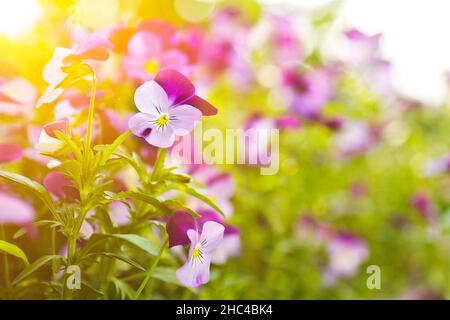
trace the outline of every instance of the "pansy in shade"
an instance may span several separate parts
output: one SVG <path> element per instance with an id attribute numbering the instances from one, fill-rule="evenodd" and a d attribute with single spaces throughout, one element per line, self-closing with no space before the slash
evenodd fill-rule
<path id="1" fill-rule="evenodd" d="M 0 225 L 3 224 L 26 225 L 32 222 L 35 215 L 35 211 L 33 207 L 28 203 L 24 201 L 19 198 L 4 192 L 0 192 Z"/>
<path id="2" fill-rule="evenodd" d="M 48 86 L 45 92 L 39 99 L 37 103 L 37 108 L 56 99 L 61 95 L 64 89 L 60 84 L 67 77 L 69 73 L 75 70 L 70 67 L 85 60 L 105 61 L 109 56 L 109 51 L 114 46 L 108 40 L 101 35 L 94 33 L 87 37 L 82 43 L 73 45 L 71 49 L 67 48 L 59 47 L 56 48 L 51 59 L 44 68 L 43 73 L 43 77 Z"/>
<path id="3" fill-rule="evenodd" d="M 173 145 L 176 136 L 181 136 L 189 134 L 194 128 L 196 121 L 200 120 L 202 115 L 212 115 L 217 113 L 216 108 L 195 94 L 195 88 L 191 82 L 184 76 L 180 73 L 174 70 L 163 70 L 158 73 L 154 80 L 146 82 L 139 87 L 135 93 L 134 100 L 137 107 L 140 112 L 133 116 L 129 122 L 129 127 L 136 136 L 142 137 L 150 144 L 162 148 L 166 148 Z"/>
<path id="4" fill-rule="evenodd" d="M 210 266 L 212 253 L 218 246 L 223 238 L 225 226 L 213 221 L 208 221 L 203 226 L 201 233 L 194 229 L 190 229 L 186 232 L 190 242 L 189 254 L 187 262 L 180 268 L 176 272 L 177 279 L 183 284 L 188 287 L 194 288 L 199 286 L 208 282 L 210 277 Z"/>
<path id="5" fill-rule="evenodd" d="M 200 214 L 200 217 L 196 219 L 184 211 L 176 211 L 167 222 L 166 229 L 169 236 L 169 247 L 173 247 L 181 245 L 186 245 L 190 243 L 187 233 L 188 229 L 193 229 L 199 232 L 203 229 L 205 223 L 209 221 L 213 221 L 225 226 L 223 240 L 214 251 L 212 254 L 211 261 L 215 264 L 224 264 L 229 257 L 237 257 L 240 253 L 240 233 L 238 229 L 225 223 L 223 216 L 213 210 L 206 209 L 196 211 Z"/>

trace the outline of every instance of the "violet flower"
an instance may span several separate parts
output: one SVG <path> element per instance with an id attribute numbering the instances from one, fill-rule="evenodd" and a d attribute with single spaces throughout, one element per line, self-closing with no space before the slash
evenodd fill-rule
<path id="1" fill-rule="evenodd" d="M 0 224 L 8 224 L 21 225 L 21 226 L 29 224 L 33 221 L 35 215 L 35 211 L 33 207 L 28 203 L 19 198 L 4 192 L 0 192 Z"/>
<path id="2" fill-rule="evenodd" d="M 212 105 L 195 94 L 195 88 L 189 80 L 177 71 L 173 70 L 163 70 L 158 73 L 154 80 L 146 82 L 136 90 L 134 99 L 136 105 L 140 112 L 133 116 L 129 122 L 129 127 L 136 136 L 142 137 L 150 144 L 162 148 L 166 148 L 172 146 L 176 136 L 182 136 L 191 132 L 194 128 L 196 121 L 200 120 L 202 115 L 211 115 L 216 113 L 217 111 Z"/>

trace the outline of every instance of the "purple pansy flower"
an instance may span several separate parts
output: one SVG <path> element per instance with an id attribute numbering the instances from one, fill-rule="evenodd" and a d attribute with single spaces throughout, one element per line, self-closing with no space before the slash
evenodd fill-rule
<path id="1" fill-rule="evenodd" d="M 200 217 L 196 219 L 184 211 L 178 211 L 173 214 L 167 223 L 166 228 L 169 238 L 169 247 L 191 244 L 191 248 L 187 264 L 192 260 L 192 253 L 193 243 L 191 238 L 188 233 L 194 231 L 198 234 L 205 232 L 205 226 L 209 223 L 213 222 L 223 227 L 222 239 L 208 253 L 207 274 L 203 265 L 203 275 L 209 274 L 209 266 L 210 262 L 217 264 L 223 264 L 230 257 L 238 256 L 240 252 L 240 241 L 238 229 L 225 224 L 222 216 L 213 210 L 199 210 Z M 179 281 L 188 286 L 195 287 L 201 284 L 206 283 L 209 278 L 205 278 L 201 277 L 201 279 L 206 281 L 193 284 L 192 279 L 189 281 L 183 276 L 186 272 L 185 270 L 180 273 Z M 185 265 L 180 270 L 187 267 Z"/>
<path id="2" fill-rule="evenodd" d="M 206 283 L 209 281 L 210 273 L 211 254 L 217 247 L 223 238 L 225 228 L 219 223 L 213 221 L 209 221 L 204 224 L 200 235 L 195 229 L 190 229 L 187 231 L 187 235 L 191 243 L 187 262 L 180 268 L 176 271 L 176 275 L 179 281 L 186 286 L 194 288 Z"/>
<path id="3" fill-rule="evenodd" d="M 156 75 L 155 79 L 144 83 L 136 90 L 134 99 L 136 105 L 140 112 L 133 116 L 129 122 L 129 127 L 136 136 L 143 137 L 150 144 L 162 148 L 166 148 L 173 145 L 176 136 L 182 136 L 187 134 L 193 130 L 196 121 L 200 120 L 202 115 L 213 115 L 218 111 L 205 100 L 195 95 L 195 88 L 191 82 L 184 76 L 180 73 L 174 70 L 163 70 Z"/>

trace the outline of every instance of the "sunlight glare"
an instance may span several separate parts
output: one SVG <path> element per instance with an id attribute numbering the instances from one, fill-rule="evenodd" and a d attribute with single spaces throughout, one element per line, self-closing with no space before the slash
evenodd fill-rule
<path id="1" fill-rule="evenodd" d="M 34 24 L 41 14 L 42 11 L 36 0 L 16 0 L 12 1 L 0 1 L 0 34 L 4 34 L 10 37 L 15 37 L 19 36 L 32 28 Z"/>

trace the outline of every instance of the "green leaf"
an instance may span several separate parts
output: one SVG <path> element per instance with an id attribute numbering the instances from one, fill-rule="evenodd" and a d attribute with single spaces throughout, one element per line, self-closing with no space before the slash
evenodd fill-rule
<path id="1" fill-rule="evenodd" d="M 53 200 L 47 191 L 44 186 L 39 183 L 24 176 L 18 174 L 0 170 L 0 177 L 10 182 L 16 183 L 27 188 L 28 190 L 32 191 L 35 195 L 39 197 L 53 214 L 56 214 L 56 210 L 53 204 Z"/>
<path id="2" fill-rule="evenodd" d="M 34 262 L 26 267 L 13 281 L 13 285 L 16 285 L 29 276 L 37 270 L 54 260 L 64 260 L 63 256 L 57 255 L 48 255 L 42 257 L 38 259 Z"/>
<path id="3" fill-rule="evenodd" d="M 131 133 L 131 132 L 132 131 L 128 130 L 115 139 L 113 143 L 107 147 L 106 148 L 103 152 L 101 160 L 101 163 L 102 165 L 106 163 L 109 158 L 114 152 L 127 138 Z"/>
<path id="4" fill-rule="evenodd" d="M 169 283 L 175 284 L 177 285 L 181 285 L 181 284 L 176 277 L 176 274 L 175 269 L 167 267 L 157 267 L 153 270 L 152 275 L 152 277 L 159 280 Z"/>
<path id="5" fill-rule="evenodd" d="M 204 195 L 192 188 L 184 185 L 180 185 L 177 189 L 198 199 L 202 201 L 209 206 L 217 211 L 223 216 L 225 216 L 224 212 L 210 199 Z"/>
<path id="6" fill-rule="evenodd" d="M 112 197 L 113 200 L 119 200 L 127 198 L 131 198 L 133 199 L 142 201 L 149 204 L 162 211 L 169 216 L 172 212 L 172 210 L 162 202 L 156 198 L 139 192 L 127 191 L 129 192 L 122 192 L 117 194 Z"/>
<path id="7" fill-rule="evenodd" d="M 199 218 L 200 216 L 200 214 L 199 214 L 193 210 L 185 206 L 179 202 L 175 200 L 167 200 L 163 203 L 176 210 L 179 210 L 184 211 L 188 213 L 195 218 Z"/>
<path id="8" fill-rule="evenodd" d="M 17 246 L 8 242 L 1 240 L 0 241 L 0 250 L 5 252 L 18 258 L 25 262 L 26 265 L 30 264 L 29 263 L 26 254 Z"/>
<path id="9" fill-rule="evenodd" d="M 116 291 L 120 296 L 121 301 L 122 300 L 127 299 L 131 300 L 134 297 L 135 293 L 134 289 L 128 284 L 120 279 L 114 278 L 112 280 L 114 284 Z"/>
<path id="10" fill-rule="evenodd" d="M 150 253 L 150 254 L 155 256 L 158 255 L 158 248 L 155 247 L 151 240 L 148 239 L 138 235 L 132 234 L 112 234 L 109 236 L 116 238 L 127 241 L 128 242 L 132 244 L 146 252 Z"/>
<path id="11" fill-rule="evenodd" d="M 145 268 L 138 263 L 123 255 L 118 254 L 110 252 L 102 252 L 100 253 L 92 253 L 89 255 L 99 256 L 103 256 L 120 260 L 142 271 L 145 271 Z"/>

